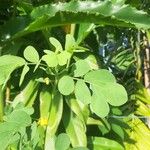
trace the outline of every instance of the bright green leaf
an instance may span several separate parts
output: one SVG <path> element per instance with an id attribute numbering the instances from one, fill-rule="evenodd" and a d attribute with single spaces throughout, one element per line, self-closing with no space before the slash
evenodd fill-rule
<path id="1" fill-rule="evenodd" d="M 59 134 L 56 140 L 55 144 L 56 150 L 67 150 L 68 149 L 70 144 L 70 140 L 67 134 L 63 133 L 62 133 L 60 134 Z"/>
<path id="2" fill-rule="evenodd" d="M 92 71 L 86 74 L 84 79 L 87 81 L 88 81 L 93 84 L 98 84 L 111 83 L 115 83 L 116 81 L 116 80 L 112 73 L 110 73 L 110 71 L 103 69 L 99 69 L 101 70 Z"/>
<path id="3" fill-rule="evenodd" d="M 55 47 L 55 51 L 58 52 L 63 50 L 63 49 L 60 42 L 56 39 L 52 37 L 50 38 L 49 39 L 50 43 Z"/>
<path id="4" fill-rule="evenodd" d="M 61 94 L 57 91 L 56 91 L 52 94 L 54 94 L 53 97 L 52 101 L 51 102 L 51 106 L 49 112 L 48 122 L 46 130 L 45 145 L 45 149 L 48 150 L 50 149 L 48 148 L 52 145 L 50 144 L 54 144 L 54 138 L 59 125 L 62 118 L 63 106 L 63 99 Z"/>
<path id="5" fill-rule="evenodd" d="M 91 94 L 88 87 L 87 86 L 83 80 L 78 80 L 75 86 L 75 95 L 78 100 L 85 104 L 89 104 L 91 101 Z"/>
<path id="6" fill-rule="evenodd" d="M 22 88 L 24 89 L 21 89 L 20 93 L 15 97 L 13 102 L 12 105 L 14 107 L 19 103 L 21 102 L 25 104 L 25 106 L 32 106 L 34 102 L 34 101 L 36 98 L 38 92 L 39 82 L 38 82 L 33 79 L 31 80 L 27 83 L 25 87 Z"/>
<path id="7" fill-rule="evenodd" d="M 71 148 L 68 150 L 90 150 L 88 148 L 84 147 L 79 147 L 75 148 Z"/>
<path id="8" fill-rule="evenodd" d="M 86 74 L 84 80 L 92 86 L 93 93 L 93 95 L 95 91 L 99 92 L 101 94 L 99 94 L 105 102 L 107 102 L 112 105 L 115 106 L 119 106 L 124 104 L 127 100 L 128 99 L 126 90 L 125 89 L 123 86 L 117 83 L 116 82 L 115 78 L 109 71 L 102 69 L 101 70 L 93 71 L 90 72 Z M 96 95 L 98 95 L 97 93 Z"/>
<path id="9" fill-rule="evenodd" d="M 79 77 L 84 75 L 91 70 L 91 69 L 87 61 L 83 60 L 80 60 L 76 62 L 75 65 L 74 75 L 75 77 Z"/>
<path id="10" fill-rule="evenodd" d="M 32 144 L 34 149 L 35 149 L 35 148 L 38 143 L 40 139 L 38 130 L 37 126 L 39 125 L 34 121 L 31 126 L 31 139 L 30 143 Z"/>
<path id="11" fill-rule="evenodd" d="M 27 60 L 30 62 L 37 63 L 39 60 L 39 55 L 35 48 L 33 46 L 29 46 L 25 48 L 27 49 L 24 50 L 24 56 L 26 59 Z"/>
<path id="12" fill-rule="evenodd" d="M 30 118 L 29 114 L 28 114 L 25 112 L 19 109 L 20 110 L 14 110 L 10 115 L 9 114 L 5 120 L 7 121 L 5 122 L 14 122 L 18 125 L 21 125 L 23 127 L 24 125 L 24 127 L 28 126 L 31 122 L 31 118 Z"/>
<path id="13" fill-rule="evenodd" d="M 62 118 L 63 120 L 63 122 L 66 132 L 70 139 L 71 143 L 73 147 L 85 147 L 87 146 L 87 142 L 86 131 L 85 123 L 82 121 L 76 116 L 67 108 L 66 108 L 64 112 L 64 114 Z"/>
<path id="14" fill-rule="evenodd" d="M 73 53 L 73 51 L 76 47 L 76 43 L 74 38 L 71 34 L 67 34 L 66 37 L 65 50 L 71 53 Z"/>
<path id="15" fill-rule="evenodd" d="M 25 76 L 29 70 L 29 66 L 28 68 L 27 64 L 25 64 L 21 74 L 19 85 L 21 85 L 25 77 Z"/>
<path id="16" fill-rule="evenodd" d="M 118 106 L 122 105 L 127 102 L 128 98 L 127 93 L 125 89 L 122 85 L 115 83 L 112 83 L 104 85 L 101 89 L 100 87 L 102 93 L 103 93 L 105 97 L 107 102 L 112 105 L 114 106 Z"/>
<path id="17" fill-rule="evenodd" d="M 58 84 L 58 88 L 61 94 L 62 93 L 64 95 L 68 95 L 72 93 L 74 90 L 74 82 L 72 77 L 68 76 L 64 76 L 59 80 Z"/>
<path id="18" fill-rule="evenodd" d="M 88 140 L 88 146 L 90 149 L 91 150 L 124 150 L 124 148 L 120 144 L 113 140 L 108 139 L 103 137 L 90 137 Z"/>
<path id="19" fill-rule="evenodd" d="M 23 66 L 25 64 L 25 60 L 22 58 L 17 56 L 9 55 L 4 55 L 0 57 L 0 85 L 5 84 L 9 78 L 11 73 L 16 69 L 19 67 Z"/>
<path id="20" fill-rule="evenodd" d="M 30 115 L 29 115 L 25 112 L 22 110 L 14 110 L 10 115 L 6 117 L 5 122 L 1 123 L 0 124 L 0 146 L 2 150 L 5 150 L 7 146 L 13 142 L 14 142 L 14 141 L 13 137 L 15 133 L 20 132 L 21 129 L 25 128 L 31 124 L 31 119 Z"/>
<path id="21" fill-rule="evenodd" d="M 49 110 L 51 105 L 52 99 L 52 91 L 51 87 L 45 86 L 43 86 L 40 93 L 40 118 L 43 119 L 47 120 L 48 121 L 49 114 Z"/>
<path id="22" fill-rule="evenodd" d="M 91 105 L 91 110 L 97 115 L 102 118 L 106 117 L 108 115 L 109 111 L 109 107 L 108 103 L 107 103 L 105 98 L 103 94 L 101 92 L 97 91 L 96 92 L 97 88 L 94 92 L 92 96 L 91 104 L 90 107 Z"/>
<path id="23" fill-rule="evenodd" d="M 83 121 L 83 122 L 86 121 L 89 115 L 89 109 L 87 105 L 80 104 L 79 102 L 74 96 L 70 95 L 71 96 L 67 96 L 65 100 L 66 100 L 66 102 L 72 111 L 77 115 L 79 119 Z"/>
<path id="24" fill-rule="evenodd" d="M 46 55 L 45 54 L 42 58 L 42 60 L 46 62 L 46 64 L 50 67 L 56 67 L 58 65 L 58 61 L 57 56 L 54 52 L 50 51 L 50 54 Z"/>
<path id="25" fill-rule="evenodd" d="M 61 66 L 66 65 L 69 60 L 71 57 L 71 53 L 67 52 L 68 51 L 65 51 L 61 52 L 61 53 L 57 55 L 59 65 Z"/>

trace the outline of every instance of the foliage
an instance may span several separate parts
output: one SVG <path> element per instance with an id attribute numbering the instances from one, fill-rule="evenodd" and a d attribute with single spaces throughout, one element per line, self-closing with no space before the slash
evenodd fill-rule
<path id="1" fill-rule="evenodd" d="M 148 106 L 150 97 L 140 78 L 142 73 L 142 52 L 139 50 L 143 48 L 141 40 L 145 35 L 145 30 L 149 30 L 150 22 L 149 10 L 139 1 L 118 0 L 92 1 L 65 1 L 61 2 L 44 0 L 44 1 L 31 0 L 15 1 L 9 1 L 2 3 L 0 9 L 0 78 L 0 147 L 4 149 L 13 150 L 21 149 L 25 150 L 29 149 L 46 150 L 105 150 L 141 149 L 149 147 L 148 141 L 150 134 L 149 128 L 147 127 L 145 116 L 150 116 L 150 111 Z M 148 5 L 150 3 L 144 2 Z"/>

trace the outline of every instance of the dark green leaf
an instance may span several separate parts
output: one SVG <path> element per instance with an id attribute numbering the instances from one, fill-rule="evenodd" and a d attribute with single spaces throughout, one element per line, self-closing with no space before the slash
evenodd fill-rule
<path id="1" fill-rule="evenodd" d="M 121 126 L 120 126 L 116 124 L 112 123 L 111 126 L 113 131 L 120 137 L 121 137 L 122 140 L 124 140 L 124 131 Z"/>

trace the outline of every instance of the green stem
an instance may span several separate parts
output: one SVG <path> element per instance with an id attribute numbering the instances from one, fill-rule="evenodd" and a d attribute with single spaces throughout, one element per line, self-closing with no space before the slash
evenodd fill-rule
<path id="1" fill-rule="evenodd" d="M 3 102 L 4 98 L 3 92 L 2 87 L 2 86 L 0 84 L 0 122 L 4 121 L 3 120 L 4 108 L 4 100 Z"/>

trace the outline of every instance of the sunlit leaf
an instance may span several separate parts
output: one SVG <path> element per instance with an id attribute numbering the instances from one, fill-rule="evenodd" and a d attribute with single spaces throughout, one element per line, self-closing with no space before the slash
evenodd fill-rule
<path id="1" fill-rule="evenodd" d="M 26 86 L 21 89 L 20 93 L 15 97 L 13 102 L 12 105 L 14 107 L 19 103 L 21 102 L 25 104 L 27 106 L 32 106 L 34 102 L 34 101 L 36 98 L 38 90 L 39 84 L 38 82 L 32 79 L 32 80 L 29 81 L 27 85 L 26 83 Z"/>
<path id="2" fill-rule="evenodd" d="M 7 116 L 6 121 L 2 123 L 0 123 L 0 146 L 2 150 L 5 150 L 9 144 L 13 142 L 13 137 L 15 133 L 20 132 L 21 129 L 24 128 L 25 128 L 30 125 L 31 121 L 31 119 L 30 115 L 25 112 L 22 110 L 14 110 L 11 114 Z"/>
<path id="3" fill-rule="evenodd" d="M 24 56 L 26 59 L 27 60 L 31 62 L 36 63 L 39 61 L 39 55 L 35 48 L 33 46 L 29 46 L 25 48 L 27 49 L 24 50 Z"/>
<path id="4" fill-rule="evenodd" d="M 91 68 L 90 67 L 88 63 L 84 60 L 80 60 L 76 62 L 75 65 L 74 75 L 75 77 L 79 77 L 84 75 L 88 72 L 89 72 Z"/>
<path id="5" fill-rule="evenodd" d="M 86 147 L 87 143 L 87 140 L 85 132 L 86 132 L 85 127 L 85 126 L 84 122 L 80 120 L 77 116 L 73 115 L 72 112 L 66 109 L 65 108 L 65 112 L 62 119 L 63 119 L 63 123 L 65 127 L 66 132 L 70 139 L 71 143 L 73 147 Z"/>
<path id="6" fill-rule="evenodd" d="M 89 104 L 91 101 L 91 94 L 88 87 L 87 86 L 83 80 L 78 80 L 75 86 L 75 95 L 78 100 L 85 104 Z"/>
<path id="7" fill-rule="evenodd" d="M 68 149 L 70 144 L 70 140 L 67 134 L 63 133 L 62 133 L 60 134 L 59 134 L 56 140 L 55 144 L 56 150 L 67 150 Z"/>
<path id="8" fill-rule="evenodd" d="M 100 84 L 100 85 L 104 83 L 115 83 L 116 81 L 116 80 L 112 73 L 110 73 L 110 71 L 103 69 L 99 69 L 101 70 L 92 71 L 87 74 L 86 73 L 85 80 L 88 81 L 93 84 Z"/>
<path id="9" fill-rule="evenodd" d="M 66 65 L 70 58 L 71 58 L 71 54 L 69 52 L 65 51 L 61 52 L 61 53 L 57 55 L 59 65 L 61 66 Z"/>
<path id="10" fill-rule="evenodd" d="M 56 67 L 58 65 L 58 61 L 57 56 L 54 52 L 50 51 L 50 54 L 44 55 L 42 58 L 42 60 L 46 62 L 46 64 L 50 67 Z"/>
<path id="11" fill-rule="evenodd" d="M 61 94 L 57 91 L 56 91 L 52 94 L 54 94 L 54 96 L 51 102 L 51 106 L 49 111 L 49 115 L 48 122 L 46 130 L 45 145 L 45 149 L 48 150 L 52 143 L 53 147 L 54 145 L 55 134 L 57 130 L 60 123 L 62 117 L 63 107 L 63 99 Z"/>
<path id="12" fill-rule="evenodd" d="M 29 70 L 29 66 L 28 68 L 27 64 L 25 64 L 21 74 L 19 85 L 21 85 L 25 77 L 25 76 Z"/>
<path id="13" fill-rule="evenodd" d="M 55 47 L 55 51 L 58 52 L 58 51 L 62 51 L 63 49 L 60 42 L 56 39 L 52 37 L 50 38 L 49 39 L 51 44 Z"/>
<path id="14" fill-rule="evenodd" d="M 65 50 L 69 52 L 73 53 L 73 51 L 76 47 L 76 43 L 74 37 L 72 35 L 68 34 L 67 33 L 66 37 Z"/>
<path id="15" fill-rule="evenodd" d="M 90 149 L 91 150 L 124 150 L 124 147 L 115 141 L 113 140 L 102 137 L 90 137 L 88 140 L 88 146 Z"/>
<path id="16" fill-rule="evenodd" d="M 4 55 L 0 57 L 0 85 L 6 83 L 6 82 L 9 78 L 11 73 L 16 69 L 19 67 L 23 66 L 25 64 L 25 60 L 23 58 L 16 56 L 8 55 Z"/>
<path id="17" fill-rule="evenodd" d="M 107 116 L 109 112 L 109 107 L 108 103 L 107 103 L 105 98 L 101 92 L 99 92 L 95 90 L 94 89 L 94 94 L 92 96 L 91 105 L 90 105 L 93 112 L 100 117 L 103 118 Z"/>
<path id="18" fill-rule="evenodd" d="M 64 76 L 59 80 L 58 84 L 58 88 L 60 92 L 64 95 L 68 95 L 72 93 L 74 89 L 74 82 L 72 77 L 68 76 Z"/>

